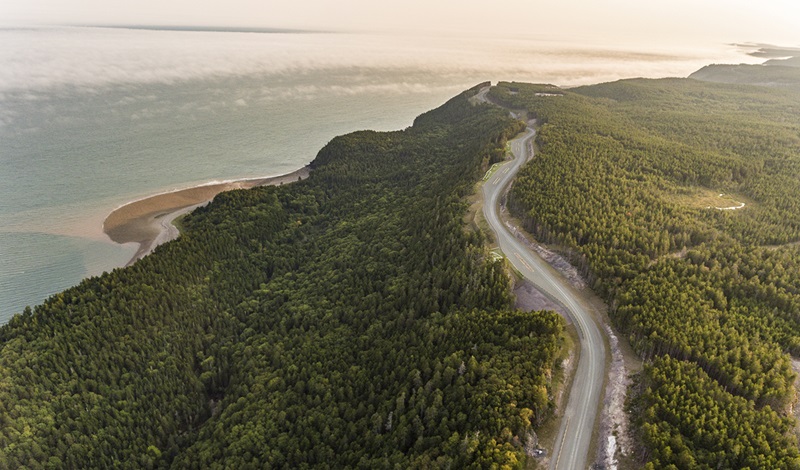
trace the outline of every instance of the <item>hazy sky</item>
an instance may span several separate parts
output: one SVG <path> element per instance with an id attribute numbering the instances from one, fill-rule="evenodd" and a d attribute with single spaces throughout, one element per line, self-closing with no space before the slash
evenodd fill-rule
<path id="1" fill-rule="evenodd" d="M 135 0 L 1 0 L 0 5 L 0 23 L 87 23 L 250 26 L 304 28 L 334 30 L 435 30 L 516 35 L 555 35 L 580 39 L 605 38 L 611 40 L 656 42 L 667 37 L 674 43 L 677 36 L 689 42 L 697 40 L 766 42 L 800 46 L 800 4 L 794 0 L 599 0 L 502 0 L 491 2 L 484 0 Z"/>

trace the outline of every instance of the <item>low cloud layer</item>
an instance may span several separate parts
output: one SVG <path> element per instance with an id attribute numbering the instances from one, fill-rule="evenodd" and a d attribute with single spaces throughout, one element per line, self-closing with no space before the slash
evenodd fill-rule
<path id="1" fill-rule="evenodd" d="M 92 88 L 118 84 L 162 83 L 253 75 L 275 77 L 290 75 L 296 77 L 322 70 L 385 69 L 398 70 L 398 81 L 404 81 L 403 73 L 428 73 L 434 76 L 478 76 L 493 80 L 512 79 L 549 82 L 569 86 L 635 76 L 684 76 L 709 62 L 740 62 L 747 59 L 733 47 L 723 45 L 692 49 L 664 46 L 653 47 L 585 46 L 532 39 L 492 39 L 473 37 L 423 37 L 353 34 L 260 34 L 138 30 L 95 28 L 49 28 L 45 29 L 0 29 L 0 92 L 40 91 L 60 87 Z M 355 83 L 350 91 L 356 92 L 371 83 Z"/>

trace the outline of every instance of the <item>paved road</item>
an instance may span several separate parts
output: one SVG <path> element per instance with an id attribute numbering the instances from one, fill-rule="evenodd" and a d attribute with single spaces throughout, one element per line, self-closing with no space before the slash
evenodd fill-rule
<path id="1" fill-rule="evenodd" d="M 580 356 L 567 406 L 564 410 L 560 428 L 550 460 L 550 469 L 576 470 L 586 469 L 589 463 L 588 454 L 605 379 L 606 347 L 599 328 L 584 306 L 574 294 L 571 285 L 544 261 L 517 239 L 501 221 L 498 215 L 498 200 L 519 169 L 532 155 L 531 141 L 536 132 L 529 126 L 525 133 L 510 142 L 515 159 L 498 167 L 483 186 L 484 202 L 484 216 L 497 236 L 499 246 L 513 266 L 538 287 L 556 299 L 567 308 L 577 329 L 581 347 Z"/>

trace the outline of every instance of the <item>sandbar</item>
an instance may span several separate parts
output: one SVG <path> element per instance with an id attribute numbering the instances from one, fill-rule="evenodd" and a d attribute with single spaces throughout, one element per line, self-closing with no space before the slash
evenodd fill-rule
<path id="1" fill-rule="evenodd" d="M 222 192 L 237 189 L 248 189 L 260 186 L 277 185 L 293 182 L 308 177 L 311 168 L 307 166 L 285 175 L 261 178 L 245 179 L 227 182 L 207 184 L 155 195 L 129 203 L 118 208 L 108 215 L 103 224 L 103 231 L 113 241 L 120 244 L 137 243 L 139 247 L 127 266 L 149 254 L 159 245 L 178 237 L 179 232 L 172 222 L 177 217 L 212 201 L 215 196 Z"/>

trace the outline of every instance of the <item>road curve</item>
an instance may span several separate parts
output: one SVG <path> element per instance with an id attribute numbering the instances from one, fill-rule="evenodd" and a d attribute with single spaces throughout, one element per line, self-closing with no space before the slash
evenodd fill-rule
<path id="1" fill-rule="evenodd" d="M 561 424 L 550 459 L 550 469 L 567 470 L 586 469 L 589 461 L 588 456 L 604 383 L 607 351 L 601 332 L 592 316 L 574 293 L 572 286 L 543 260 L 528 248 L 502 223 L 498 214 L 499 199 L 520 168 L 534 154 L 531 143 L 536 131 L 529 126 L 522 135 L 509 142 L 515 159 L 505 163 L 497 168 L 485 182 L 483 186 L 484 205 L 483 210 L 484 216 L 497 237 L 498 244 L 508 260 L 522 275 L 534 283 L 537 287 L 557 300 L 568 310 L 572 322 L 576 326 L 581 346 L 580 355 L 567 405 L 563 411 Z"/>

